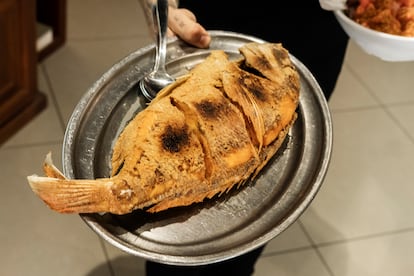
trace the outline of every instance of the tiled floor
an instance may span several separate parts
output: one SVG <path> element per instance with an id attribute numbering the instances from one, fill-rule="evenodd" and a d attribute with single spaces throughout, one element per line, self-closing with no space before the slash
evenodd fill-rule
<path id="1" fill-rule="evenodd" d="M 332 160 L 324 185 L 311 205 L 296 223 L 269 244 L 257 264 L 255 276 L 286 275 L 373 276 L 414 275 L 414 184 L 414 78 L 414 63 L 387 63 L 364 53 L 351 42 L 339 82 L 330 103 L 334 126 L 334 142 Z M 137 0 L 70 0 L 68 4 L 68 42 L 38 66 L 39 88 L 48 95 L 49 105 L 45 111 L 0 148 L 0 166 L 2 175 L 0 243 L 1 275 L 86 275 L 91 276 L 114 275 L 144 275 L 144 261 L 126 254 L 101 240 L 75 215 L 60 215 L 49 210 L 31 191 L 26 181 L 26 176 L 35 173 L 41 174 L 40 166 L 46 153 L 52 150 L 58 167 L 65 126 L 72 111 L 84 92 L 112 65 L 132 51 L 151 42 Z"/>

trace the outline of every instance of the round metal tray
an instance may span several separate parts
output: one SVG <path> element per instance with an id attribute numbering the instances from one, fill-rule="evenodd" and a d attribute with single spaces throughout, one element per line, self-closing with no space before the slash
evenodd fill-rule
<path id="1" fill-rule="evenodd" d="M 327 169 L 331 153 L 332 135 L 331 119 L 326 101 L 319 86 L 312 75 L 300 61 L 290 56 L 300 73 L 301 81 L 300 103 L 298 110 L 298 118 L 281 148 L 255 181 L 249 183 L 237 190 L 233 189 L 229 194 L 186 207 L 175 208 L 156 214 L 150 214 L 140 211 L 121 216 L 110 214 L 81 214 L 82 218 L 98 235 L 111 244 L 128 253 L 151 260 L 168 264 L 185 265 L 199 265 L 217 262 L 237 256 L 263 245 L 278 235 L 295 221 L 311 202 L 321 185 Z M 69 178 L 83 178 L 91 179 L 110 176 L 110 165 L 113 143 L 128 121 L 145 108 L 145 101 L 139 90 L 137 83 L 152 67 L 155 49 L 153 44 L 134 52 L 118 62 L 103 75 L 80 100 L 71 117 L 66 130 L 63 149 L 63 172 Z M 200 62 L 214 49 L 223 49 L 232 59 L 240 56 L 238 48 L 248 42 L 264 42 L 260 39 L 236 33 L 220 31 L 211 31 L 212 39 L 210 50 L 194 48 L 174 38 L 168 42 L 167 71 L 174 76 L 183 75 L 196 64 Z"/>

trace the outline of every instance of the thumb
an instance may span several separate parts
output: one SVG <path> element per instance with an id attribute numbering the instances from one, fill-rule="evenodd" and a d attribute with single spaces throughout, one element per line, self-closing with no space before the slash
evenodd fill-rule
<path id="1" fill-rule="evenodd" d="M 170 30 L 183 40 L 188 43 L 197 47 L 202 48 L 206 48 L 210 45 L 211 38 L 208 32 L 197 22 L 194 14 L 190 11 L 186 9 L 177 9 L 170 6 L 169 12 L 169 16 L 168 23 Z"/>

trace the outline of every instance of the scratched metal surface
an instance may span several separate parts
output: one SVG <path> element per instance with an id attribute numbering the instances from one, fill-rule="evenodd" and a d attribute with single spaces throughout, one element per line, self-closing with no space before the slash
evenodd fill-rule
<path id="1" fill-rule="evenodd" d="M 327 104 L 319 87 L 312 75 L 302 63 L 292 55 L 292 60 L 300 72 L 301 80 L 301 91 L 298 118 L 281 148 L 255 181 L 247 183 L 244 187 L 208 201 L 187 207 L 176 208 L 156 214 L 149 214 L 139 211 L 123 216 L 108 214 L 82 214 L 81 217 L 98 235 L 111 244 L 130 254 L 163 263 L 181 265 L 198 265 L 212 263 L 231 258 L 239 255 L 265 244 L 292 224 L 310 204 L 322 184 L 331 155 L 332 133 L 331 119 Z M 145 108 L 145 99 L 140 94 L 137 83 L 152 68 L 154 51 L 154 45 L 149 45 L 132 53 L 114 65 L 87 91 L 74 110 L 66 130 L 63 149 L 63 171 L 68 178 L 86 178 L 90 179 L 109 176 L 113 143 L 128 121 L 137 113 Z M 210 49 L 204 50 L 191 47 L 176 39 L 170 40 L 168 45 L 167 70 L 173 76 L 183 75 L 196 64 L 202 61 L 212 49 L 224 49 L 232 59 L 239 57 L 238 48 L 248 41 L 262 42 L 260 39 L 236 33 L 211 30 L 212 42 Z"/>

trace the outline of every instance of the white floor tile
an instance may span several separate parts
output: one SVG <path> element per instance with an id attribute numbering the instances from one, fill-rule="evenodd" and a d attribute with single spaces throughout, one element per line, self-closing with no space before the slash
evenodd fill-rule
<path id="1" fill-rule="evenodd" d="M 413 103 L 390 106 L 387 108 L 396 119 L 401 126 L 410 136 L 413 141 L 414 141 L 414 120 L 412 119 L 414 116 L 414 101 Z"/>
<path id="2" fill-rule="evenodd" d="M 88 39 L 86 40 L 115 38 L 142 35 L 148 35 L 149 33 L 145 17 L 138 0 L 70 0 L 68 3 L 68 36 L 69 40 Z"/>
<path id="3" fill-rule="evenodd" d="M 3 275 L 87 275 L 102 263 L 106 264 L 106 260 L 99 240 L 96 236 L 77 215 L 64 215 L 56 213 L 48 208 L 31 190 L 26 178 L 30 174 L 42 174 L 41 167 L 44 156 L 49 150 L 53 151 L 57 160 L 56 165 L 59 166 L 61 144 L 56 145 L 31 147 L 7 148 L 0 149 L 0 165 L 4 179 L 1 196 L 2 207 L 0 211 L 0 216 L 2 224 L 0 228 L 0 257 L 2 261 L 2 266 L 1 270 Z M 109 275 L 106 268 L 101 275 Z"/>
<path id="4" fill-rule="evenodd" d="M 129 275 L 140 276 L 145 276 L 145 260 L 141 258 L 128 254 L 115 247 L 110 244 L 105 242 L 104 245 L 107 252 L 110 264 L 114 271 L 116 276 L 125 276 Z"/>
<path id="5" fill-rule="evenodd" d="M 267 256 L 267 255 L 281 252 L 294 249 L 310 247 L 311 245 L 309 241 L 298 222 L 296 222 L 293 224 L 278 236 L 273 239 L 268 243 L 266 245 L 264 250 L 262 254 L 263 256 Z"/>
<path id="6" fill-rule="evenodd" d="M 254 276 L 315 276 L 313 275 L 322 276 L 326 276 L 330 275 L 328 271 L 316 253 L 313 249 L 299 251 L 271 256 L 263 257 L 259 259 L 256 265 Z"/>
<path id="7" fill-rule="evenodd" d="M 372 276 L 407 275 L 414 275 L 413 249 L 414 247 L 414 230 L 410 231 L 359 240 L 323 247 L 319 249 L 322 255 L 335 276 L 353 276 L 357 275 Z"/>
<path id="8" fill-rule="evenodd" d="M 126 39 L 98 41 L 83 41 L 69 42 L 45 61 L 46 70 L 51 80 L 52 88 L 55 92 L 59 107 L 66 123 L 68 121 L 74 109 L 81 98 L 96 81 L 108 70 L 116 63 L 135 50 L 148 44 L 136 38 L 130 38 Z"/>
<path id="9" fill-rule="evenodd" d="M 301 220 L 312 238 L 316 243 L 347 239 L 381 232 L 392 231 L 409 227 L 414 227 L 414 220 L 412 216 L 414 187 L 408 179 L 414 179 L 413 163 L 414 149 L 411 141 L 394 123 L 382 109 L 369 109 L 369 110 L 335 113 L 333 117 L 334 125 L 334 146 L 331 164 L 325 181 L 321 190 Z"/>
<path id="10" fill-rule="evenodd" d="M 414 62 L 386 62 L 372 56 L 370 56 L 361 51 L 358 46 L 357 46 L 350 42 L 350 54 L 348 55 L 347 64 L 353 72 L 353 73 L 357 75 L 361 82 L 365 83 L 370 92 L 378 98 L 383 104 L 402 103 L 414 100 L 413 85 L 412 72 L 414 72 Z"/>
<path id="11" fill-rule="evenodd" d="M 361 83 L 349 70 L 348 66 L 343 66 L 343 68 L 334 91 L 329 101 L 329 106 L 332 111 L 337 110 L 351 109 L 360 108 L 366 108 L 380 105 L 379 103 L 371 94 L 367 92 L 366 88 Z"/>

